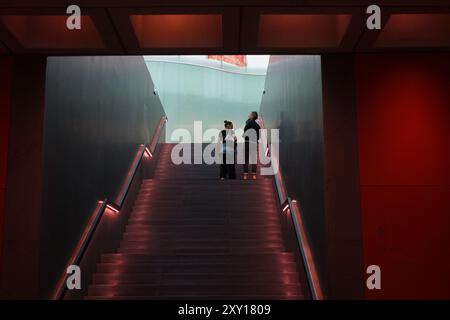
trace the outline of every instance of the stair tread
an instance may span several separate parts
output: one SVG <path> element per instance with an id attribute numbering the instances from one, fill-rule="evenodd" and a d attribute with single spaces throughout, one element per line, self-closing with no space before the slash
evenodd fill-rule
<path id="1" fill-rule="evenodd" d="M 282 221 L 273 176 L 260 176 L 255 180 L 241 180 L 242 165 L 238 167 L 239 179 L 222 181 L 218 179 L 219 165 L 173 165 L 170 159 L 172 144 L 163 144 L 160 149 L 153 179 L 144 179 L 132 206 L 130 216 L 115 253 L 104 253 L 100 257 L 85 299 L 155 299 L 159 300 L 176 299 L 240 299 L 295 300 L 304 299 L 303 288 L 298 272 L 297 255 L 286 250 L 282 230 Z"/>
<path id="2" fill-rule="evenodd" d="M 89 300 L 184 300 L 192 298 L 196 299 L 207 300 L 271 300 L 303 300 L 305 296 L 301 295 L 217 295 L 213 294 L 203 295 L 169 295 L 147 296 L 131 296 L 133 295 L 126 296 L 114 295 L 101 295 L 99 296 L 89 295 L 84 299 Z"/>

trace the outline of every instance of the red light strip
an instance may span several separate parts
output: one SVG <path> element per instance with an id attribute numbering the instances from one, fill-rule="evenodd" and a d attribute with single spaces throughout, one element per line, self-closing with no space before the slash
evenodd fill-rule
<path id="1" fill-rule="evenodd" d="M 140 145 L 140 146 L 131 165 L 126 177 L 118 195 L 115 201 L 115 204 L 119 207 L 121 207 L 128 190 L 129 187 L 135 174 L 136 170 L 145 151 L 145 147 L 144 145 Z"/>
<path id="2" fill-rule="evenodd" d="M 141 144 L 125 179 L 115 203 L 108 204 L 106 200 L 102 201 L 98 201 L 97 205 L 90 218 L 87 225 L 84 230 L 80 239 L 77 244 L 71 257 L 62 275 L 58 281 L 55 289 L 51 297 L 52 300 L 58 300 L 64 297 L 63 296 L 65 291 L 65 284 L 67 277 L 66 271 L 68 266 L 77 264 L 79 263 L 92 235 L 95 230 L 97 225 L 106 209 L 110 210 L 114 213 L 119 213 L 124 200 L 142 158 L 146 154 L 151 157 L 153 156 L 150 150 L 154 150 L 155 147 L 160 135 L 162 127 L 167 123 L 168 119 L 166 116 L 162 116 L 156 132 L 152 140 L 152 144 L 149 151 L 147 146 Z"/>
<path id="3" fill-rule="evenodd" d="M 64 292 L 66 279 L 67 279 L 67 273 L 66 271 L 68 266 L 77 264 L 79 263 L 80 255 L 79 255 L 82 250 L 88 243 L 88 239 L 93 232 L 92 228 L 95 222 L 99 220 L 106 206 L 104 201 L 99 201 L 90 218 L 87 225 L 84 230 L 80 239 L 79 240 L 71 257 L 67 263 L 63 273 L 58 282 L 52 297 L 53 301 L 61 298 Z"/>
<path id="4" fill-rule="evenodd" d="M 162 116 L 160 120 L 157 128 L 151 142 L 149 146 L 149 150 L 153 153 L 155 149 L 161 133 L 161 131 L 164 125 L 168 122 L 168 118 L 166 116 Z"/>
<path id="5" fill-rule="evenodd" d="M 154 157 L 153 156 L 151 152 L 148 148 L 147 146 L 145 149 L 145 155 L 150 158 Z"/>
<path id="6" fill-rule="evenodd" d="M 108 209 L 114 213 L 117 213 L 115 214 L 119 213 L 119 209 L 116 208 L 109 204 L 107 204 L 106 207 Z"/>
<path id="7" fill-rule="evenodd" d="M 281 171 L 281 170 L 278 159 L 272 153 L 271 156 L 272 168 L 278 168 L 278 172 L 275 175 L 275 180 L 277 188 L 279 199 L 281 204 L 285 203 L 287 199 L 287 195 L 282 176 Z M 259 116 L 260 122 L 260 126 L 263 130 L 264 128 L 264 122 L 263 117 Z M 266 158 L 270 153 L 270 147 L 268 144 L 266 147 Z"/>
<path id="8" fill-rule="evenodd" d="M 312 251 L 306 233 L 298 204 L 296 200 L 292 200 L 288 198 L 278 158 L 271 154 L 271 159 L 273 166 L 278 168 L 278 172 L 274 176 L 280 202 L 282 205 L 287 201 L 288 203 L 283 207 L 282 212 L 287 212 L 290 208 L 291 216 L 296 233 L 299 246 L 301 250 L 312 295 L 314 300 L 323 300 L 324 298 L 318 274 L 312 253 Z M 270 152 L 270 145 L 267 146 L 266 155 Z M 261 128 L 264 128 L 264 122 L 261 117 Z"/>
<path id="9" fill-rule="evenodd" d="M 310 283 L 312 295 L 314 300 L 323 300 L 324 298 L 317 270 L 308 238 L 305 231 L 301 213 L 296 200 L 291 200 L 290 204 L 292 208 L 292 217 L 294 224 L 296 230 L 299 237 L 298 239 L 306 269 L 307 269 L 307 274 Z"/>
<path id="10" fill-rule="evenodd" d="M 287 194 L 284 183 L 283 178 L 281 173 L 281 169 L 279 165 L 278 160 L 274 155 L 271 156 L 271 160 L 273 163 L 273 167 L 277 167 L 278 168 L 278 172 L 274 176 L 278 192 L 280 203 L 284 203 L 287 199 Z"/>

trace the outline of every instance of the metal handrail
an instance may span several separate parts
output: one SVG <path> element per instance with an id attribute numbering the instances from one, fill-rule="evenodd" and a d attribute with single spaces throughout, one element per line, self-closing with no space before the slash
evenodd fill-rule
<path id="1" fill-rule="evenodd" d="M 154 152 L 158 141 L 160 137 L 161 132 L 164 126 L 168 121 L 168 120 L 167 116 L 162 116 L 164 117 L 161 117 L 160 121 L 156 130 L 157 134 L 154 135 L 151 142 L 149 146 L 149 150 L 153 153 Z"/>
<path id="2" fill-rule="evenodd" d="M 288 203 L 298 243 L 298 245 L 301 251 L 303 260 L 305 266 L 307 279 L 308 279 L 309 286 L 313 300 L 323 300 L 324 297 L 314 258 L 312 253 L 311 248 L 304 225 L 301 212 L 299 208 L 296 200 L 291 200 L 288 196 Z"/>
<path id="3" fill-rule="evenodd" d="M 162 129 L 167 121 L 167 117 L 163 116 L 160 120 L 157 128 L 150 144 L 146 145 L 141 144 L 129 170 L 122 187 L 115 201 L 113 202 L 106 199 L 98 202 L 96 207 L 88 222 L 87 226 L 84 231 L 77 244 L 71 257 L 68 262 L 64 271 L 57 284 L 52 296 L 52 300 L 59 300 L 63 298 L 67 288 L 65 285 L 68 277 L 66 270 L 71 265 L 77 265 L 80 263 L 93 235 L 103 216 L 105 211 L 108 209 L 119 214 L 123 204 L 146 151 L 149 147 L 154 152 L 158 140 L 161 134 Z"/>
<path id="4" fill-rule="evenodd" d="M 52 300 L 58 300 L 62 299 L 65 293 L 66 289 L 66 283 L 68 275 L 66 271 L 70 265 L 77 265 L 79 264 L 84 253 L 102 217 L 107 205 L 106 199 L 103 201 L 99 201 L 81 237 L 75 249 L 73 254 L 69 260 L 65 269 L 57 284 L 54 292 L 52 296 Z"/>
<path id="5" fill-rule="evenodd" d="M 274 175 L 275 183 L 281 207 L 283 212 L 290 211 L 298 246 L 305 266 L 305 270 L 311 294 L 313 300 L 323 300 L 324 296 L 317 270 L 316 265 L 307 234 L 303 224 L 302 213 L 296 200 L 292 200 L 288 195 L 288 194 L 281 171 L 278 158 L 275 157 L 274 154 L 270 153 L 270 145 L 265 146 L 271 155 L 272 167 L 279 169 Z M 264 129 L 264 123 L 261 118 L 261 128 Z"/>

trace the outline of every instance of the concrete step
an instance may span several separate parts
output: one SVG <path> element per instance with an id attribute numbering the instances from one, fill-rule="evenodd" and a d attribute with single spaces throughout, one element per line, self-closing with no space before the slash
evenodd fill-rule
<path id="1" fill-rule="evenodd" d="M 187 296 L 216 295 L 238 295 L 287 295 L 286 291 L 297 296 L 302 294 L 300 285 L 292 285 L 286 284 L 282 286 L 265 284 L 255 285 L 242 285 L 238 286 L 234 285 L 192 285 L 188 284 L 184 285 L 180 284 L 174 285 L 162 285 L 140 284 L 130 284 L 120 285 L 91 285 L 88 290 L 90 296 L 109 295 L 119 295 L 124 296 L 128 295 L 139 296 L 160 296 L 158 295 L 166 296 L 184 294 Z"/>

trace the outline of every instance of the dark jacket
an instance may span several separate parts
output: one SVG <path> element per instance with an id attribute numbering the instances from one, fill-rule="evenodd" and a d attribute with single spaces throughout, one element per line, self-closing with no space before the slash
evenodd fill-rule
<path id="1" fill-rule="evenodd" d="M 256 130 L 257 140 L 259 140 L 259 130 L 261 129 L 258 123 L 254 120 L 247 120 L 244 129 L 244 133 L 250 129 Z M 249 141 L 249 138 L 251 137 L 245 137 L 245 141 Z"/>

